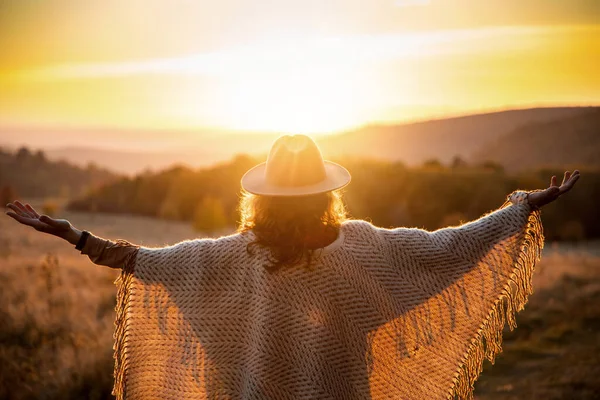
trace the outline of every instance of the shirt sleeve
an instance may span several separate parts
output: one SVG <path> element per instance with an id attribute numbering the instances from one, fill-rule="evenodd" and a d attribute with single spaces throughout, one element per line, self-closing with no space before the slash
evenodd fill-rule
<path id="1" fill-rule="evenodd" d="M 531 206 L 529 203 L 528 198 L 529 192 L 525 191 L 515 191 L 508 196 L 507 202 L 509 202 L 516 205 L 519 204 L 526 204 Z M 535 209 L 537 207 L 531 207 Z"/>
<path id="2" fill-rule="evenodd" d="M 106 266 L 117 269 L 126 269 L 133 270 L 137 254 L 140 246 L 136 245 L 124 240 L 120 239 L 113 241 L 90 234 L 81 252 L 82 255 L 87 255 L 92 262 L 98 265 Z"/>

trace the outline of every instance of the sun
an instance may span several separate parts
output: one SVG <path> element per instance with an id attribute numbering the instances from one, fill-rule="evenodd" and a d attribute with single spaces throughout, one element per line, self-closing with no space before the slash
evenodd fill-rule
<path id="1" fill-rule="evenodd" d="M 283 45 L 278 43 L 235 54 L 235 67 L 230 64 L 215 73 L 215 84 L 211 93 L 211 113 L 209 125 L 238 130 L 265 131 L 318 134 L 338 131 L 359 125 L 369 118 L 366 111 L 373 102 L 373 82 L 369 81 L 369 73 L 360 65 L 348 63 L 348 54 L 332 51 L 329 45 L 299 42 Z"/>
<path id="2" fill-rule="evenodd" d="M 226 89 L 222 108 L 227 115 L 229 127 L 239 129 L 282 131 L 293 133 L 309 132 L 313 133 L 333 131 L 346 128 L 361 122 L 360 107 L 362 101 L 356 80 L 349 73 L 341 74 L 319 68 L 310 68 L 304 70 L 288 71 L 272 74 L 266 74 L 232 82 Z"/>

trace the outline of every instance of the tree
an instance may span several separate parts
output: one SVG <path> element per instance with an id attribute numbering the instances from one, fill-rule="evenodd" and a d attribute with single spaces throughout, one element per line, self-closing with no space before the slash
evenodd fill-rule
<path id="1" fill-rule="evenodd" d="M 435 159 L 429 159 L 425 161 L 422 164 L 424 168 L 431 169 L 443 169 L 443 166 L 439 160 Z"/>
<path id="2" fill-rule="evenodd" d="M 47 161 L 45 153 L 41 150 L 38 150 L 35 154 L 34 158 L 36 163 L 39 165 L 43 165 Z"/>
<path id="3" fill-rule="evenodd" d="M 0 204 L 5 205 L 16 200 L 18 197 L 18 195 L 16 191 L 13 187 L 9 185 L 4 185 L 0 190 Z"/>
<path id="4" fill-rule="evenodd" d="M 212 232 L 220 230 L 227 226 L 227 217 L 222 202 L 218 199 L 210 197 L 205 197 L 199 205 L 197 206 L 194 214 L 193 225 L 196 230 L 206 232 Z"/>
<path id="5" fill-rule="evenodd" d="M 26 147 L 22 147 L 17 151 L 16 156 L 17 162 L 21 163 L 27 160 L 31 157 L 31 151 Z"/>
<path id="6" fill-rule="evenodd" d="M 482 168 L 493 171 L 499 173 L 505 172 L 504 171 L 504 167 L 500 164 L 496 162 L 489 160 L 487 160 L 480 164 Z"/>
<path id="7" fill-rule="evenodd" d="M 451 167 L 454 169 L 459 168 L 463 168 L 468 166 L 467 162 L 464 160 L 458 155 L 457 155 L 455 156 L 454 156 L 451 162 Z"/>

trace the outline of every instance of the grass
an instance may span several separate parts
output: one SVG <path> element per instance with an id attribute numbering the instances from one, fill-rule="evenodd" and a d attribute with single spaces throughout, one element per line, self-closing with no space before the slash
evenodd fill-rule
<path id="1" fill-rule="evenodd" d="M 535 292 L 524 311 L 517 316 L 518 328 L 512 332 L 505 332 L 503 351 L 498 357 L 493 368 L 487 361 L 483 373 L 476 385 L 475 395 L 479 399 L 600 399 L 600 306 L 600 257 L 574 251 L 566 255 L 550 251 L 545 256 L 534 281 Z"/>
<path id="2" fill-rule="evenodd" d="M 115 298 L 114 280 L 118 271 L 94 265 L 65 242 L 18 225 L 7 217 L 0 218 L 0 399 L 109 399 L 112 386 L 112 340 Z M 587 247 L 548 246 L 534 279 L 535 292 L 526 308 L 517 318 L 519 327 L 513 332 L 506 332 L 503 353 L 499 355 L 493 368 L 487 361 L 483 373 L 476 386 L 475 396 L 479 399 L 544 399 L 599 398 L 600 388 L 600 264 L 600 245 L 588 243 Z M 105 237 L 126 239 L 136 243 L 153 246 L 173 243 L 197 235 L 190 225 L 142 218 L 58 212 L 75 225 Z"/>
<path id="3" fill-rule="evenodd" d="M 19 225 L 6 216 L 0 216 L 0 399 L 111 399 L 113 363 L 112 353 L 114 321 L 115 293 L 114 281 L 119 273 L 109 268 L 94 265 L 66 242 Z M 190 225 L 123 216 L 98 216 L 91 214 L 61 212 L 60 215 L 70 220 L 75 226 L 87 229 L 102 237 L 125 238 L 133 242 L 153 246 L 176 242 L 195 235 Z"/>

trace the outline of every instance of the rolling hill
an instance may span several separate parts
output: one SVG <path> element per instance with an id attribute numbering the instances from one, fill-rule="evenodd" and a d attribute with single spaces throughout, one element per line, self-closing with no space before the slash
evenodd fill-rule
<path id="1" fill-rule="evenodd" d="M 383 159 L 390 161 L 401 161 L 407 164 L 418 164 L 430 159 L 436 159 L 446 164 L 456 156 L 467 159 L 474 153 L 506 134 L 522 126 L 568 118 L 585 112 L 591 108 L 567 107 L 569 108 L 538 108 L 506 111 L 427 121 L 401 125 L 379 126 L 370 126 L 325 139 L 320 143 L 325 153 L 330 156 L 339 155 L 352 155 Z"/>
<path id="2" fill-rule="evenodd" d="M 489 143 L 476 152 L 472 158 L 476 161 L 490 160 L 500 164 L 510 171 L 543 167 L 567 167 L 579 168 L 583 165 L 600 167 L 600 107 L 579 114 L 551 121 L 532 123 L 521 126 Z"/>
<path id="3" fill-rule="evenodd" d="M 393 125 L 373 125 L 333 135 L 316 137 L 325 157 L 335 159 L 351 157 L 378 159 L 415 166 L 433 158 L 448 164 L 456 155 L 465 160 L 480 162 L 485 157 L 503 162 L 493 154 L 494 148 L 501 142 L 505 153 L 511 153 L 510 146 L 517 146 L 514 150 L 515 154 L 520 154 L 523 143 L 510 139 L 505 143 L 503 137 L 519 130 L 545 129 L 543 124 L 553 125 L 557 121 L 565 120 L 600 108 L 596 107 L 555 107 L 512 110 Z M 215 131 L 202 130 L 195 133 L 187 132 L 177 132 L 161 133 L 140 131 L 123 133 L 127 144 L 119 145 L 115 138 L 116 133 L 99 132 L 99 137 L 92 131 L 81 132 L 82 136 L 90 135 L 89 145 L 64 146 L 58 139 L 75 133 L 55 131 L 57 147 L 45 148 L 48 159 L 56 161 L 63 160 L 85 167 L 90 163 L 122 173 L 133 175 L 148 169 L 159 170 L 175 165 L 184 165 L 195 168 L 209 166 L 217 162 L 227 161 L 236 154 L 265 155 L 278 134 L 270 133 Z M 568 122 L 555 124 L 554 135 L 569 135 L 571 131 Z M 534 164 L 522 164 L 526 167 L 549 164 L 541 155 Z M 576 152 L 572 152 L 571 162 L 580 163 L 586 160 L 576 158 Z M 99 147 L 98 143 L 103 143 L 111 148 Z"/>
<path id="4" fill-rule="evenodd" d="M 272 134 L 248 133 L 249 134 L 219 132 L 213 135 L 205 134 L 199 134 L 188 146 L 172 148 L 167 147 L 160 150 L 118 150 L 103 148 L 81 147 L 63 147 L 45 150 L 50 160 L 67 160 L 73 163 L 84 166 L 91 162 L 121 173 L 132 175 L 148 170 L 158 171 L 175 165 L 179 165 L 195 168 L 208 166 L 231 159 L 235 154 L 249 154 L 266 153 L 278 135 Z"/>

